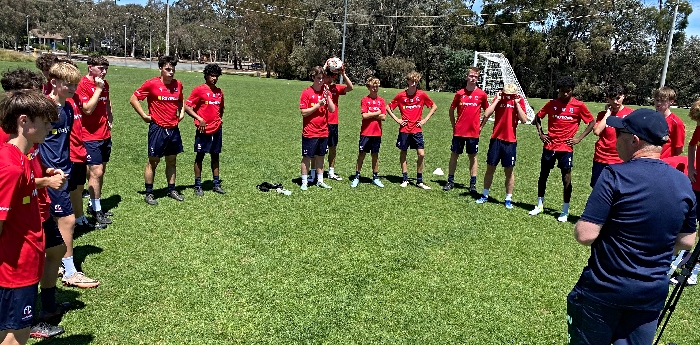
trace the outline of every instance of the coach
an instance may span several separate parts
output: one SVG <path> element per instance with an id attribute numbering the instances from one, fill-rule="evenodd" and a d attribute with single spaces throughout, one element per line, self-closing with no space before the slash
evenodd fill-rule
<path id="1" fill-rule="evenodd" d="M 591 255 L 577 283 L 567 297 L 568 332 L 570 344 L 652 344 L 659 315 L 664 305 L 669 283 L 666 273 L 674 250 L 690 249 L 695 242 L 696 201 L 689 180 L 685 175 L 659 159 L 662 145 L 668 140 L 668 127 L 663 115 L 651 109 L 639 109 L 624 118 L 609 117 L 606 124 L 616 129 L 618 154 L 624 163 L 607 166 L 600 176 L 587 202 L 584 212 L 574 228 L 574 236 L 578 242 L 591 247 Z"/>

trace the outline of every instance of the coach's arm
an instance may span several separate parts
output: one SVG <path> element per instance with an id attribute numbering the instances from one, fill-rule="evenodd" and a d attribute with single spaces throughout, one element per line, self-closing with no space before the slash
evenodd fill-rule
<path id="1" fill-rule="evenodd" d="M 597 224 L 593 223 L 583 220 L 578 220 L 574 228 L 574 236 L 577 242 L 583 245 L 589 246 L 593 243 L 600 233 L 603 224 Z"/>
<path id="2" fill-rule="evenodd" d="M 695 243 L 696 237 L 696 233 L 695 232 L 691 233 L 679 233 L 676 238 L 674 249 L 674 254 L 681 250 L 688 250 L 692 249 L 692 248 Z"/>

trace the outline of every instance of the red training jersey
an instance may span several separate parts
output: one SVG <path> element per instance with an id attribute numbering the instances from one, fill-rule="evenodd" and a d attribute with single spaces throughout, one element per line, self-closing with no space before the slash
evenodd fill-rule
<path id="1" fill-rule="evenodd" d="M 422 128 L 416 125 L 422 120 L 422 109 L 424 106 L 431 107 L 435 104 L 423 90 L 417 90 L 415 94 L 409 96 L 405 90 L 396 95 L 389 105 L 393 109 L 399 106 L 402 121 L 407 121 L 407 125 L 400 127 L 400 133 L 417 133 L 422 132 Z"/>
<path id="2" fill-rule="evenodd" d="M 689 143 L 689 147 L 694 145 L 696 148 L 695 156 L 696 182 L 692 183 L 692 187 L 694 191 L 700 191 L 700 174 L 697 173 L 700 167 L 699 161 L 700 157 L 700 142 L 700 126 L 696 126 L 691 139 Z"/>
<path id="3" fill-rule="evenodd" d="M 551 140 L 550 144 L 544 144 L 544 149 L 554 151 L 573 152 L 573 147 L 568 145 L 565 141 L 574 137 L 581 121 L 587 124 L 593 121 L 593 116 L 583 102 L 571 97 L 568 103 L 564 104 L 558 99 L 549 100 L 542 109 L 536 114 L 540 118 L 548 117 L 548 135 Z"/>
<path id="4" fill-rule="evenodd" d="M 685 136 L 685 125 L 679 117 L 673 113 L 668 116 L 666 116 L 666 121 L 668 125 L 669 133 L 669 140 L 662 147 L 661 158 L 673 156 L 673 148 L 681 148 L 684 146 Z"/>
<path id="5" fill-rule="evenodd" d="M 107 108 L 109 104 L 109 84 L 105 79 L 103 89 L 99 97 L 95 108 L 90 115 L 86 115 L 82 118 L 83 136 L 83 141 L 96 141 L 105 140 L 111 137 L 111 132 L 108 121 L 109 119 Z M 94 80 L 90 80 L 87 76 L 84 76 L 79 83 L 76 92 L 77 97 L 80 102 L 81 109 L 82 111 L 82 104 L 86 104 L 93 96 L 96 88 Z"/>
<path id="6" fill-rule="evenodd" d="M 74 118 L 72 128 L 70 134 L 70 161 L 76 163 L 86 163 L 87 152 L 84 144 L 84 140 L 86 133 L 83 123 L 84 118 L 82 114 L 82 104 L 79 100 L 75 100 L 79 97 L 75 97 L 71 99 L 67 99 L 67 102 L 73 109 Z"/>
<path id="7" fill-rule="evenodd" d="M 37 188 L 37 196 L 39 207 L 41 219 L 42 223 L 47 220 L 50 216 L 50 206 L 51 202 L 48 195 L 47 188 Z M 38 149 L 39 144 L 35 144 L 27 155 L 30 161 L 31 168 L 34 175 L 35 179 L 44 177 L 44 168 L 42 167 Z"/>
<path id="8" fill-rule="evenodd" d="M 338 116 L 339 112 L 338 103 L 340 95 L 344 95 L 348 92 L 346 91 L 347 85 L 329 84 L 329 90 L 331 94 L 334 103 L 336 107 L 336 111 L 331 113 L 330 111 L 328 114 L 328 124 L 338 124 L 339 122 Z"/>
<path id="9" fill-rule="evenodd" d="M 0 147 L 0 218 L 3 222 L 3 227 L 0 236 L 0 287 L 7 288 L 16 288 L 25 287 L 38 283 L 43 271 L 43 267 L 45 259 L 45 239 L 40 217 L 36 186 L 29 160 L 16 146 L 4 142 Z"/>
<path id="10" fill-rule="evenodd" d="M 595 144 L 595 149 L 593 159 L 596 162 L 607 164 L 616 164 L 624 162 L 619 158 L 616 146 L 617 137 L 615 128 L 606 125 L 605 129 L 600 134 L 598 139 Z M 624 108 L 609 115 L 624 118 L 634 110 L 628 107 L 624 107 Z M 597 125 L 604 117 L 607 111 L 602 111 L 598 113 L 596 120 Z"/>
<path id="11" fill-rule="evenodd" d="M 457 109 L 457 117 L 453 131 L 453 136 L 473 138 L 479 138 L 480 133 L 481 111 L 489 107 L 488 98 L 487 94 L 478 87 L 471 91 L 465 89 L 461 89 L 457 91 L 451 104 L 451 109 Z"/>
<path id="12" fill-rule="evenodd" d="M 322 106 L 313 113 L 307 116 L 303 117 L 303 125 L 302 136 L 308 138 L 323 138 L 329 135 L 327 118 L 328 114 L 328 106 Z M 316 91 L 310 86 L 301 93 L 300 100 L 300 109 L 306 109 L 314 107 L 323 98 L 324 90 Z"/>
<path id="13" fill-rule="evenodd" d="M 0 144 L 3 143 L 7 142 L 9 139 L 11 137 L 0 128 Z"/>
<path id="14" fill-rule="evenodd" d="M 147 99 L 148 105 L 148 111 L 153 121 L 159 126 L 167 129 L 177 127 L 179 120 L 179 114 L 178 110 L 180 102 L 183 100 L 182 83 L 178 80 L 174 79 L 166 86 L 158 76 L 146 81 L 134 94 L 139 101 Z"/>
<path id="15" fill-rule="evenodd" d="M 493 131 L 491 137 L 493 139 L 498 139 L 507 142 L 513 143 L 517 141 L 516 136 L 516 129 L 519 123 L 519 119 L 517 109 L 515 109 L 516 103 L 515 95 L 503 95 L 503 96 L 496 107 Z M 525 111 L 526 107 L 524 98 L 521 98 L 518 103 L 522 110 Z"/>
<path id="16" fill-rule="evenodd" d="M 386 104 L 384 99 L 378 96 L 376 98 L 372 98 L 369 96 L 365 96 L 361 101 L 361 113 L 367 113 L 381 111 L 381 115 L 386 113 Z M 382 121 L 373 117 L 372 119 L 362 119 L 361 129 L 360 136 L 375 136 L 382 137 Z"/>
<path id="17" fill-rule="evenodd" d="M 195 87 L 186 101 L 186 105 L 192 107 L 197 114 L 204 119 L 206 123 L 205 134 L 213 134 L 221 128 L 222 122 L 224 100 L 223 91 L 219 88 L 211 89 L 207 84 L 202 84 L 202 85 Z M 195 126 L 199 126 L 199 121 L 195 119 L 194 122 Z"/>

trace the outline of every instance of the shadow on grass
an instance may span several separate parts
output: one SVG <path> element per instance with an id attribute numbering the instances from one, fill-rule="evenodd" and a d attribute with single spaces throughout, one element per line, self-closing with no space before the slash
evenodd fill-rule
<path id="1" fill-rule="evenodd" d="M 81 345 L 90 344 L 94 340 L 95 336 L 91 334 L 71 334 L 73 335 L 54 337 L 55 338 L 45 339 L 32 344 L 39 345 Z"/>
<path id="2" fill-rule="evenodd" d="M 153 192 L 155 199 L 158 199 L 163 198 L 167 196 L 168 191 L 167 187 L 162 188 L 154 189 Z M 182 194 L 183 191 L 191 187 L 190 186 L 176 185 L 175 190 L 179 192 L 178 193 Z M 145 191 L 141 189 L 141 191 L 136 192 L 141 195 L 145 195 Z"/>
<path id="3" fill-rule="evenodd" d="M 442 189 L 447 183 L 447 179 L 431 179 L 433 180 L 429 180 L 433 183 L 437 183 L 440 187 Z M 466 189 L 468 188 L 467 185 L 460 183 L 454 183 L 453 189 Z"/>
<path id="4" fill-rule="evenodd" d="M 66 314 L 78 311 L 85 308 L 85 303 L 79 300 L 80 293 L 73 289 L 64 288 L 66 289 L 56 289 L 56 303 L 61 304 L 66 302 L 70 303 L 70 307 L 68 308 Z M 62 320 L 65 314 L 58 317 L 52 319 L 47 322 L 54 324 L 59 324 Z M 43 310 L 40 304 L 41 298 L 36 301 L 38 301 L 37 310 Z"/>
<path id="5" fill-rule="evenodd" d="M 101 199 L 101 206 L 103 211 L 108 211 L 112 209 L 117 208 L 122 200 L 122 199 L 121 195 L 117 194 L 115 194 L 103 199 Z"/>
<path id="6" fill-rule="evenodd" d="M 74 262 L 78 271 L 82 271 L 81 265 L 87 256 L 94 254 L 100 254 L 103 250 L 102 248 L 91 245 L 82 245 L 80 246 L 74 247 Z"/>

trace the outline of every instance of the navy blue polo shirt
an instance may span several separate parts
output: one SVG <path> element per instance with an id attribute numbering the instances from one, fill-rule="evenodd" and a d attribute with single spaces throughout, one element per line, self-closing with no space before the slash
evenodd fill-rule
<path id="1" fill-rule="evenodd" d="M 74 118 L 74 112 L 72 106 L 67 102 L 62 106 L 58 106 L 58 113 L 59 117 L 58 121 L 52 123 L 52 130 L 43 143 L 39 145 L 39 151 L 41 162 L 44 167 L 60 169 L 66 174 L 70 174 L 72 165 L 70 158 L 70 134 Z"/>
<path id="2" fill-rule="evenodd" d="M 677 234 L 695 232 L 696 218 L 696 200 L 688 177 L 661 160 L 641 158 L 618 164 L 610 165 L 605 168 L 589 198 L 581 219 L 596 224 L 602 224 L 601 232 L 591 246 L 591 255 L 574 289 L 587 297 L 608 305 L 639 310 L 662 310 L 668 291 L 668 270 Z"/>

